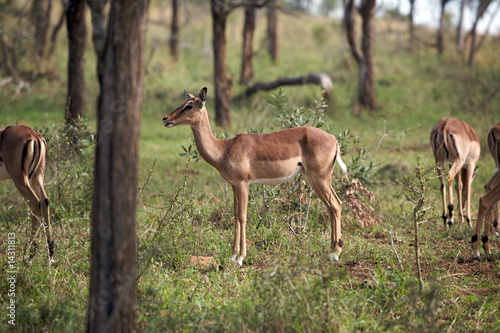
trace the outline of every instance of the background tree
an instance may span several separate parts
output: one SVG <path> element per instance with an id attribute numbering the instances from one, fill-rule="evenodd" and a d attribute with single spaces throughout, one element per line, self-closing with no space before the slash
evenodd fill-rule
<path id="1" fill-rule="evenodd" d="M 257 10 L 255 5 L 251 3 L 245 7 L 244 12 L 243 44 L 242 55 L 242 62 L 240 78 L 240 84 L 246 85 L 252 81 L 254 77 L 253 64 L 252 60 L 253 56 L 253 39 L 256 22 L 256 14 Z"/>
<path id="2" fill-rule="evenodd" d="M 409 0 L 410 4 L 409 20 L 409 24 L 410 44 L 410 49 L 413 50 L 414 46 L 415 39 L 415 35 L 414 16 L 414 8 L 415 0 Z"/>
<path id="3" fill-rule="evenodd" d="M 488 33 L 490 27 L 497 14 L 500 7 L 500 1 L 497 5 L 495 12 L 491 15 L 489 23 L 479 42 L 476 43 L 477 33 L 477 27 L 478 23 L 484 15 L 490 5 L 496 1 L 492 0 L 477 0 L 477 6 L 476 13 L 473 25 L 469 33 L 471 39 L 468 62 L 468 66 L 472 67 L 474 63 L 475 57 L 476 52 L 480 49 Z"/>
<path id="4" fill-rule="evenodd" d="M 99 63 L 103 52 L 106 40 L 106 15 L 105 8 L 107 4 L 108 0 L 86 0 L 91 12 L 92 20 L 92 39 L 94 47 L 95 52 Z"/>
<path id="5" fill-rule="evenodd" d="M 172 0 L 172 13 L 171 30 L 171 34 L 169 42 L 170 49 L 170 53 L 174 62 L 177 61 L 178 57 L 179 49 L 179 35 L 178 37 L 179 31 L 178 12 L 179 4 L 179 0 Z"/>
<path id="6" fill-rule="evenodd" d="M 267 49 L 270 56 L 273 62 L 276 63 L 278 59 L 279 55 L 279 44 L 278 27 L 278 23 L 280 0 L 271 0 L 267 10 Z"/>
<path id="7" fill-rule="evenodd" d="M 213 27 L 213 41 L 214 63 L 214 77 L 215 99 L 215 120 L 217 125 L 227 128 L 231 125 L 230 111 L 232 88 L 232 81 L 228 75 L 226 53 L 227 42 L 225 33 L 227 18 L 232 9 L 227 0 L 211 0 L 211 7 Z"/>
<path id="8" fill-rule="evenodd" d="M 31 11 L 31 20 L 34 27 L 34 35 L 35 49 L 36 61 L 39 62 L 44 59 L 47 37 L 50 25 L 50 16 L 52 5 L 52 0 L 34 0 Z"/>
<path id="9" fill-rule="evenodd" d="M 444 29 L 445 13 L 445 7 L 449 0 L 441 0 L 440 5 L 440 17 L 439 24 L 437 32 L 437 49 L 439 54 L 442 54 L 444 49 L 443 40 Z"/>
<path id="10" fill-rule="evenodd" d="M 355 12 L 354 0 L 347 0 L 344 4 L 344 27 L 348 43 L 353 57 L 358 65 L 359 70 L 358 91 L 358 102 L 361 107 L 372 109 L 376 109 L 374 84 L 373 63 L 373 18 L 376 7 L 376 0 L 362 0 L 360 8 L 358 10 L 362 18 L 362 27 L 361 54 L 358 50 L 355 39 L 355 29 L 354 10 Z"/>
<path id="11" fill-rule="evenodd" d="M 88 315 L 88 332 L 135 332 L 136 283 L 136 237 L 135 231 L 138 148 L 138 142 L 142 102 L 144 67 L 144 46 L 149 0 L 113 0 L 110 8 L 107 39 L 101 60 L 99 75 L 101 90 L 98 105 L 98 134 L 95 158 L 94 198 L 92 212 L 92 241 L 91 256 L 92 262 L 90 283 Z"/>
<path id="12" fill-rule="evenodd" d="M 462 52 L 464 49 L 464 43 L 463 24 L 463 20 L 464 16 L 465 8 L 467 4 L 467 0 L 461 0 L 459 19 L 457 25 L 456 47 L 456 48 L 458 52 Z"/>
<path id="13" fill-rule="evenodd" d="M 86 40 L 85 4 L 85 0 L 70 0 L 69 5 L 66 9 L 68 37 L 69 46 L 68 47 L 68 81 L 67 104 L 65 115 L 66 124 L 72 123 L 80 117 L 84 116 L 85 110 L 85 90 L 84 67 L 84 55 Z"/>

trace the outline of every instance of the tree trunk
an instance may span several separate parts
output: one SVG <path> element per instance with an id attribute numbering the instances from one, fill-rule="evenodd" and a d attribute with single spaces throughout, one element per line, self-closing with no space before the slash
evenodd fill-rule
<path id="1" fill-rule="evenodd" d="M 272 60 L 275 64 L 278 60 L 279 56 L 279 48 L 278 44 L 279 40 L 278 33 L 278 9 L 280 4 L 280 0 L 272 0 L 268 8 L 267 13 L 267 32 L 268 52 Z"/>
<path id="2" fill-rule="evenodd" d="M 414 16 L 414 6 L 415 0 L 410 0 L 410 7 L 409 20 L 409 24 L 410 44 L 410 50 L 413 50 L 414 46 L 415 38 Z"/>
<path id="3" fill-rule="evenodd" d="M 486 31 L 478 44 L 476 46 L 476 35 L 477 25 L 479 21 L 483 16 L 489 6 L 494 0 L 480 0 L 478 6 L 475 20 L 472 27 L 470 32 L 471 40 L 468 64 L 469 67 L 472 67 L 474 63 L 476 53 L 481 46 L 484 39 L 488 33 L 489 27 L 490 27 L 494 17 L 500 7 L 500 2 L 489 23 Z"/>
<path id="4" fill-rule="evenodd" d="M 149 0 L 116 0 L 111 3 L 108 32 L 99 73 L 101 89 L 98 105 L 98 139 L 96 147 L 94 192 L 92 214 L 92 247 L 91 256 L 92 262 L 89 294 L 88 325 L 86 329 L 90 332 L 135 332 L 136 288 L 136 233 L 135 226 L 137 183 L 138 142 L 142 102 L 144 71 L 144 48 Z"/>
<path id="5" fill-rule="evenodd" d="M 86 42 L 85 0 L 71 0 L 66 11 L 69 47 L 68 58 L 68 86 L 67 105 L 65 113 L 65 119 L 67 124 L 72 123 L 85 114 L 85 91 L 84 68 L 84 54 Z"/>
<path id="6" fill-rule="evenodd" d="M 465 8 L 467 4 L 467 0 L 462 0 L 460 9 L 459 20 L 457 25 L 456 48 L 458 52 L 462 52 L 464 49 L 464 43 L 463 24 L 463 20 Z"/>
<path id="7" fill-rule="evenodd" d="M 354 0 L 347 0 L 344 6 L 344 17 L 343 24 L 346 37 L 351 53 L 358 66 L 362 63 L 362 56 L 359 51 L 356 44 L 355 14 L 354 13 L 355 11 Z"/>
<path id="8" fill-rule="evenodd" d="M 249 84 L 253 80 L 254 76 L 252 61 L 253 55 L 253 39 L 255 27 L 256 15 L 256 8 L 250 4 L 249 6 L 245 7 L 245 14 L 243 34 L 242 64 L 240 78 L 240 84 L 245 85 Z"/>
<path id="9" fill-rule="evenodd" d="M 229 127 L 231 123 L 230 114 L 230 103 L 232 83 L 228 76 L 226 54 L 226 45 L 227 43 L 225 33 L 227 16 L 229 13 L 227 6 L 226 0 L 211 0 L 211 5 L 213 24 L 213 41 L 214 63 L 214 76 L 215 98 L 215 120 L 217 125 L 225 128 Z"/>
<path id="10" fill-rule="evenodd" d="M 98 60 L 98 69 L 99 67 L 100 59 L 104 50 L 106 39 L 106 18 L 105 7 L 108 1 L 106 0 L 87 0 L 87 3 L 90 9 L 92 18 L 92 39 L 94 47 L 95 52 Z"/>
<path id="11" fill-rule="evenodd" d="M 363 56 L 359 65 L 359 78 L 358 101 L 361 106 L 369 108 L 373 110 L 376 109 L 374 83 L 373 60 L 373 19 L 376 7 L 376 0 L 363 0 L 360 10 L 362 18 L 362 38 L 361 47 Z"/>
<path id="12" fill-rule="evenodd" d="M 56 46 L 56 42 L 58 34 L 64 23 L 66 15 L 66 11 L 68 6 L 69 1 L 62 1 L 63 8 L 59 17 L 58 21 L 56 25 L 53 29 L 51 34 L 50 43 L 49 49 L 47 54 L 49 58 L 50 57 L 51 57 L 55 51 Z"/>
<path id="13" fill-rule="evenodd" d="M 172 0 L 172 15 L 171 30 L 171 34 L 169 42 L 170 49 L 170 53 L 174 62 L 178 61 L 179 45 L 179 34 L 178 11 L 178 4 L 179 6 L 178 0 Z"/>
<path id="14" fill-rule="evenodd" d="M 437 33 L 437 44 L 438 54 L 440 55 L 443 53 L 444 49 L 443 41 L 444 27 L 445 6 L 448 1 L 449 0 L 441 0 L 441 5 L 440 16 L 439 25 Z"/>
<path id="15" fill-rule="evenodd" d="M 45 53 L 45 49 L 47 38 L 48 33 L 50 25 L 50 14 L 51 10 L 52 0 L 34 0 L 32 6 L 31 19 L 35 29 L 34 33 L 35 45 L 35 49 L 36 61 L 39 62 L 44 58 Z"/>

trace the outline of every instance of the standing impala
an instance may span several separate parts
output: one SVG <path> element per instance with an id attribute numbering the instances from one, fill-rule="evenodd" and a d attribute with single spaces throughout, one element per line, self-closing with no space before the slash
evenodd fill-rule
<path id="1" fill-rule="evenodd" d="M 492 128 L 488 135 L 488 144 L 490 152 L 495 162 L 496 167 L 495 172 L 490 181 L 486 184 L 485 189 L 487 193 L 479 199 L 479 210 L 476 225 L 475 233 L 472 237 L 472 245 L 474 253 L 474 258 L 480 260 L 479 247 L 479 239 L 478 235 L 480 234 L 482 225 L 486 217 L 491 217 L 492 221 L 490 220 L 485 223 L 484 230 L 484 235 L 481 239 L 483 243 L 483 248 L 486 254 L 490 254 L 489 243 L 489 233 L 491 228 L 498 238 L 498 219 L 499 215 L 498 208 L 498 202 L 500 198 L 500 123 L 498 125 Z"/>
<path id="2" fill-rule="evenodd" d="M 346 167 L 341 158 L 337 141 L 334 136 L 314 127 L 299 127 L 268 134 L 239 134 L 232 138 L 224 140 L 217 139 L 211 131 L 208 114 L 205 107 L 207 96 L 207 88 L 202 88 L 197 97 L 185 91 L 186 102 L 162 119 L 167 128 L 179 125 L 190 125 L 194 135 L 196 146 L 203 159 L 218 170 L 222 178 L 232 186 L 234 198 L 235 232 L 231 259 L 241 266 L 246 255 L 246 237 L 245 233 L 249 185 L 254 184 L 277 185 L 295 177 L 299 172 L 306 176 L 314 191 L 327 207 L 331 224 L 331 252 L 329 256 L 331 260 L 338 261 L 342 250 L 341 229 L 341 202 L 335 193 L 331 185 L 334 164 L 336 160 L 346 174 Z"/>
<path id="3" fill-rule="evenodd" d="M 478 137 L 476 133 L 470 125 L 457 118 L 450 118 L 446 117 L 439 120 L 431 132 L 430 140 L 438 170 L 438 174 L 441 184 L 441 191 L 443 203 L 443 216 L 444 224 L 450 227 L 453 223 L 453 194 L 452 187 L 454 178 L 457 177 L 458 210 L 463 223 L 463 208 L 464 200 L 462 193 L 466 193 L 467 211 L 466 219 L 471 228 L 470 200 L 471 184 L 476 170 L 475 165 L 480 155 L 480 147 Z M 448 217 L 446 214 L 446 191 L 443 172 L 446 164 L 452 164 L 448 173 L 449 204 L 448 207 Z M 465 191 L 462 190 L 463 184 L 465 180 Z"/>
<path id="4" fill-rule="evenodd" d="M 43 186 L 46 149 L 46 142 L 42 135 L 35 132 L 30 128 L 25 126 L 10 126 L 0 130 L 0 180 L 12 179 L 17 189 L 28 202 L 30 208 L 33 214 L 32 218 L 31 227 L 33 242 L 35 236 L 39 221 L 42 217 L 41 210 L 43 211 L 43 217 L 46 229 L 46 238 L 49 249 L 49 253 L 52 258 L 54 250 L 54 243 L 51 238 L 51 230 L 49 208 L 49 202 Z M 35 191 L 31 188 L 30 183 L 31 183 Z"/>

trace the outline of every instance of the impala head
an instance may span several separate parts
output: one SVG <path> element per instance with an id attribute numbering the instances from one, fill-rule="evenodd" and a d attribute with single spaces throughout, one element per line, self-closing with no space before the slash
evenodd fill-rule
<path id="1" fill-rule="evenodd" d="M 195 123 L 198 120 L 202 113 L 200 112 L 204 107 L 206 100 L 207 92 L 207 88 L 205 87 L 199 91 L 198 97 L 184 90 L 184 92 L 187 100 L 176 109 L 170 113 L 163 117 L 163 122 L 167 128 L 179 125 L 187 125 Z"/>

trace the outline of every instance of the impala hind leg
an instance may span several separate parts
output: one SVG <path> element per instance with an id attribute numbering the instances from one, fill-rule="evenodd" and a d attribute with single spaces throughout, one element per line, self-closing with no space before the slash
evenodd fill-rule
<path id="1" fill-rule="evenodd" d="M 32 184 L 34 188 L 39 199 L 39 205 L 43 214 L 45 231 L 46 235 L 46 239 L 48 247 L 50 257 L 52 257 L 54 253 L 55 244 L 52 238 L 52 230 L 50 221 L 50 217 L 49 200 L 43 186 L 43 178 L 40 174 L 35 176 L 32 180 Z"/>
<path id="2" fill-rule="evenodd" d="M 23 197 L 27 199 L 32 214 L 31 219 L 31 235 L 33 247 L 32 250 L 31 257 L 33 256 L 37 246 L 35 239 L 37 231 L 39 224 L 39 220 L 41 217 L 40 210 L 40 206 L 38 198 L 30 186 L 29 182 L 27 177 L 23 177 L 23 178 L 19 180 L 13 179 L 14 183 L 16 187 Z"/>
<path id="3" fill-rule="evenodd" d="M 497 238 L 500 237 L 499 215 L 499 212 L 498 203 L 494 203 L 496 204 L 493 204 L 489 211 L 487 215 L 487 220 L 489 223 L 491 230 L 492 234 L 494 234 Z M 492 178 L 490 180 L 485 186 L 485 192 L 487 193 L 491 190 L 491 185 L 494 181 L 497 175 L 498 171 L 496 171 Z"/>
<path id="4" fill-rule="evenodd" d="M 447 225 L 446 203 L 446 189 L 444 179 L 443 169 L 439 162 L 437 162 L 437 169 L 438 177 L 440 181 L 441 184 L 440 189 L 442 201 L 443 209 L 443 213 L 441 217 L 443 221 L 445 227 L 451 225 Z"/>
<path id="5" fill-rule="evenodd" d="M 481 260 L 479 250 L 479 234 L 480 234 L 482 225 L 488 212 L 493 205 L 497 204 L 500 200 L 500 176 L 497 175 L 491 185 L 491 190 L 479 199 L 479 208 L 476 226 L 475 233 L 472 237 L 471 241 L 475 259 Z M 488 255 L 489 253 L 489 236 L 490 226 L 486 222 L 484 231 L 485 235 L 481 239 L 483 243 L 483 248 Z"/>
<path id="6" fill-rule="evenodd" d="M 454 222 L 454 216 L 453 193 L 453 183 L 456 176 L 457 178 L 459 192 L 458 195 L 459 203 L 458 201 L 459 207 L 459 211 L 461 207 L 461 201 L 460 203 L 461 198 L 462 182 L 460 171 L 461 167 L 464 163 L 464 158 L 457 158 L 451 167 L 448 173 L 449 177 L 448 182 L 449 202 L 448 209 L 448 219 L 447 223 L 450 228 Z"/>
<path id="7" fill-rule="evenodd" d="M 331 225 L 331 251 L 328 256 L 334 262 L 338 262 L 342 251 L 343 242 L 341 238 L 341 213 L 342 203 L 335 193 L 331 185 L 331 177 L 327 177 L 320 179 L 310 179 L 313 189 L 316 194 L 322 201 L 325 205 L 328 211 L 329 218 Z"/>
<path id="8" fill-rule="evenodd" d="M 234 199 L 234 205 L 235 227 L 233 247 L 232 255 L 231 259 L 236 262 L 240 266 L 242 266 L 244 258 L 246 257 L 246 220 L 247 216 L 248 194 L 248 183 L 242 183 L 235 186 L 232 186 Z"/>

